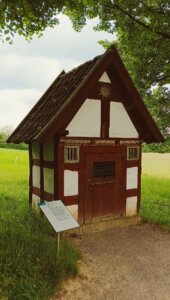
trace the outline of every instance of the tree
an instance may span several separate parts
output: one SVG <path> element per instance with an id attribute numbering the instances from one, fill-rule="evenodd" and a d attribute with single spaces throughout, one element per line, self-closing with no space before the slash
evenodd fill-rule
<path id="1" fill-rule="evenodd" d="M 7 138 L 9 137 L 13 130 L 12 126 L 8 125 L 1 127 L 0 130 L 0 142 L 6 142 Z"/>
<path id="2" fill-rule="evenodd" d="M 30 0 L 18 0 L 14 1 L 0 1 L 0 28 L 1 38 L 11 42 L 11 37 L 17 33 L 23 35 L 29 40 L 34 33 L 40 35 L 47 26 L 52 27 L 58 23 L 57 15 L 61 12 L 67 15 L 72 20 L 73 26 L 76 30 L 81 30 L 86 23 L 86 19 L 98 17 L 99 22 L 94 30 L 102 30 L 112 33 L 116 33 L 117 38 L 115 43 L 127 68 L 151 112 L 159 122 L 162 131 L 164 132 L 164 120 L 157 114 L 162 103 L 161 99 L 166 99 L 170 92 L 165 87 L 170 81 L 170 6 L 167 0 L 99 0 L 58 0 L 60 1 L 52 0 L 44 1 L 38 0 L 34 1 Z M 164 101 L 165 104 L 164 111 L 169 113 L 169 101 Z M 100 41 L 106 47 L 110 46 L 108 41 Z M 151 109 L 154 102 L 158 109 Z"/>
<path id="3" fill-rule="evenodd" d="M 158 87 L 155 89 L 153 89 L 152 94 L 150 94 L 148 93 L 145 98 L 146 104 L 152 115 L 155 116 L 155 120 L 160 128 L 162 129 L 162 133 L 163 133 L 165 137 L 169 137 L 170 131 L 170 94 L 168 88 L 164 87 Z"/>

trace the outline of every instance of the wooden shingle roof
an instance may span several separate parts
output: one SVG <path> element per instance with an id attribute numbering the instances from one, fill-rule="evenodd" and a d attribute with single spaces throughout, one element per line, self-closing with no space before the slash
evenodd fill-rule
<path id="1" fill-rule="evenodd" d="M 15 130 L 9 138 L 8 142 L 18 143 L 23 142 L 28 142 L 34 139 L 46 124 L 58 113 L 62 110 L 62 108 L 79 86 L 86 78 L 89 72 L 94 66 L 99 59 L 101 57 L 99 56 L 83 64 L 78 67 L 73 69 L 66 74 L 63 70 L 56 79 L 32 109 Z"/>
<path id="2" fill-rule="evenodd" d="M 11 135 L 7 142 L 19 143 L 22 142 L 28 143 L 36 139 L 45 142 L 51 140 L 55 134 L 59 134 L 67 126 L 87 97 L 89 92 L 94 86 L 105 71 L 107 70 L 110 78 L 117 76 L 116 77 L 122 93 L 124 106 L 139 134 L 140 139 L 148 143 L 153 142 L 161 142 L 165 140 L 143 102 L 130 77 L 119 55 L 114 46 L 111 46 L 103 55 L 95 57 L 95 58 L 66 73 L 62 71 L 53 83 Z"/>

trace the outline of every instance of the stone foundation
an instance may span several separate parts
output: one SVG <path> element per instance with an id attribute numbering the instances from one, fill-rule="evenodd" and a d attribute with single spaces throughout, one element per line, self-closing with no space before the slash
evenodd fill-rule
<path id="1" fill-rule="evenodd" d="M 129 226 L 138 224 L 140 221 L 140 217 L 138 216 L 134 216 L 132 217 L 113 218 L 112 219 L 104 220 L 92 223 L 82 225 L 78 228 L 72 229 L 65 232 L 64 233 L 65 237 L 66 236 L 73 234 L 84 234 L 92 232 L 96 232 L 103 231 L 116 227 L 120 226 L 121 227 Z"/>

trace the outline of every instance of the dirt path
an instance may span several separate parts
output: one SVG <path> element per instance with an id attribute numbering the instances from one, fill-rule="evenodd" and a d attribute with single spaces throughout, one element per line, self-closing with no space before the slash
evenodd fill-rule
<path id="1" fill-rule="evenodd" d="M 170 300 L 170 234 L 163 232 L 158 228 L 150 225 L 141 225 L 125 228 L 117 228 L 103 232 L 87 234 L 71 240 L 81 251 L 83 255 L 83 259 L 80 264 L 80 274 L 75 278 L 64 282 L 60 292 L 53 300 L 89 300 L 93 299 L 98 300 Z"/>

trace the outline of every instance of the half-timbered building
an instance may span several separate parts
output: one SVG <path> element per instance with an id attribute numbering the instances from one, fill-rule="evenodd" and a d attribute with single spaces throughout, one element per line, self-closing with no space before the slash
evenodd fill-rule
<path id="1" fill-rule="evenodd" d="M 95 229 L 109 226 L 113 227 L 116 222 L 126 220 L 138 215 L 140 204 L 141 180 L 141 143 L 162 142 L 163 137 L 144 104 L 131 79 L 116 49 L 113 46 L 103 54 L 66 73 L 63 70 L 49 88 L 9 138 L 8 142 L 18 143 L 24 142 L 29 144 L 29 161 L 30 165 L 29 188 L 29 203 L 35 206 L 40 202 L 61 199 L 85 230 L 89 224 L 95 224 Z"/>

